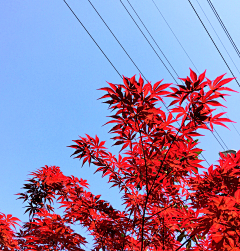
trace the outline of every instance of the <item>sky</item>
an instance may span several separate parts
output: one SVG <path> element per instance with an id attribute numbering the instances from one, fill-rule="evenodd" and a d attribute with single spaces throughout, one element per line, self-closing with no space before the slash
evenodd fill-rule
<path id="1" fill-rule="evenodd" d="M 59 165 L 65 175 L 73 175 L 88 180 L 92 194 L 100 194 L 115 207 L 121 209 L 121 197 L 116 188 L 109 189 L 110 185 L 106 183 L 106 178 L 102 179 L 100 174 L 93 174 L 96 168 L 85 166 L 81 169 L 81 162 L 70 157 L 74 150 L 67 148 L 75 140 L 86 133 L 92 136 L 98 135 L 101 140 L 107 140 L 106 144 L 115 155 L 119 150 L 112 145 L 108 131 L 110 127 L 101 125 L 106 123 L 110 114 L 106 104 L 97 99 L 104 94 L 96 89 L 107 86 L 106 81 L 119 84 L 123 81 L 63 1 L 9 0 L 0 2 L 0 24 L 1 28 L 0 45 L 0 155 L 1 169 L 0 212 L 12 215 L 26 221 L 28 216 L 24 214 L 24 206 L 15 194 L 19 193 L 29 173 L 45 165 Z M 189 75 L 189 67 L 195 70 L 194 64 L 200 74 L 207 68 L 207 78 L 212 79 L 227 72 L 226 78 L 232 76 L 207 34 L 187 0 L 178 1 L 172 0 L 154 0 L 168 24 L 164 20 L 151 0 L 131 0 L 132 5 L 176 72 L 173 71 L 142 25 L 126 0 L 122 1 L 173 76 L 177 79 L 176 73 L 183 78 Z M 137 69 L 104 24 L 88 1 L 67 0 L 69 5 L 121 75 L 129 77 L 135 75 L 139 76 L 139 70 L 152 83 L 164 79 L 164 83 L 175 83 L 173 79 L 137 27 L 123 6 L 120 1 L 104 0 L 91 0 L 92 3 L 139 69 Z M 235 65 L 239 65 L 240 60 L 215 17 L 206 0 L 201 0 L 201 6 L 235 64 L 231 60 L 218 39 L 196 0 L 191 0 L 192 3 L 235 76 L 240 80 L 240 74 Z M 217 164 L 218 154 L 222 150 L 233 149 L 239 150 L 239 135 L 231 123 L 228 123 L 230 130 L 219 126 L 215 127 L 225 144 L 222 148 L 211 132 L 204 131 L 205 136 L 200 139 L 200 147 L 205 150 L 203 154 L 210 164 Z M 238 0 L 220 0 L 212 2 L 236 44 L 240 48 L 239 25 L 240 21 L 239 13 L 240 4 Z M 240 133 L 239 93 L 230 93 L 232 97 L 227 97 L 226 105 L 229 118 L 236 122 L 235 127 Z M 227 87 L 240 91 L 237 81 L 232 81 Z M 176 36 L 193 62 L 191 62 L 178 42 Z M 173 35 L 168 25 L 176 35 Z"/>

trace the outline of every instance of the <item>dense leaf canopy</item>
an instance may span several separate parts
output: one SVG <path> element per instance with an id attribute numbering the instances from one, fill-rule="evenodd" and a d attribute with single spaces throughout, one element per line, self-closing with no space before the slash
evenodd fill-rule
<path id="1" fill-rule="evenodd" d="M 117 157 L 106 149 L 104 141 L 100 141 L 98 137 L 87 136 L 78 138 L 70 147 L 74 149 L 73 156 L 96 167 L 96 171 L 109 178 L 108 182 L 121 191 L 124 210 L 115 209 L 110 203 L 91 193 L 87 181 L 73 176 L 65 176 L 57 166 L 45 166 L 32 173 L 23 188 L 24 192 L 18 194 L 19 198 L 24 200 L 29 217 L 29 222 L 24 223 L 18 231 L 14 228 L 19 220 L 11 215 L 0 214 L 0 249 L 5 250 L 85 250 L 86 239 L 70 227 L 76 224 L 85 226 L 94 239 L 93 250 L 176 250 L 240 250 L 240 184 L 239 180 L 240 150 L 236 154 L 220 155 L 219 164 L 205 169 L 202 165 L 201 150 L 198 146 L 199 129 L 213 130 L 213 124 L 227 127 L 224 122 L 232 122 L 228 119 L 222 117 L 225 113 L 216 113 L 214 107 L 223 106 L 218 99 L 225 99 L 224 91 L 234 91 L 224 86 L 232 80 L 221 75 L 212 81 L 205 77 L 205 72 L 198 76 L 190 68 L 190 76 L 182 80 L 182 85 L 164 84 L 160 81 L 154 84 L 144 82 L 142 78 L 123 78 L 123 84 L 109 83 L 108 87 L 100 88 L 107 93 L 102 97 L 112 111 L 108 124 L 113 124 L 110 132 L 113 136 L 114 144 L 122 147 Z M 58 202 L 64 210 L 63 215 L 55 214 L 54 202 Z M 164 112 L 161 106 L 168 99 L 170 100 L 169 113 Z"/>

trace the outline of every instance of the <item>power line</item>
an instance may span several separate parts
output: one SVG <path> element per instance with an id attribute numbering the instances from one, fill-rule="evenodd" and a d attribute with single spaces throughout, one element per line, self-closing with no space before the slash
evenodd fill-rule
<path id="1" fill-rule="evenodd" d="M 211 1 L 209 0 L 207 0 L 210 6 L 218 20 L 222 27 L 225 33 L 229 39 L 238 56 L 240 57 L 240 53 L 236 45 L 233 40 L 224 24 L 221 19 L 213 5 Z"/>
<path id="2" fill-rule="evenodd" d="M 240 73 L 240 72 L 238 68 L 234 62 L 232 58 L 228 52 L 222 41 L 218 35 L 212 24 L 208 18 L 206 14 L 200 4 L 198 0 L 196 0 L 198 4 L 205 16 L 212 28 L 214 32 L 218 38 L 226 52 L 234 65 L 239 73 Z M 233 122 L 231 122 L 231 123 L 239 136 L 240 136 L 240 134 L 235 126 Z M 226 113 L 227 118 L 229 118 L 230 119 L 227 114 Z M 223 108 L 221 108 L 223 112 L 224 112 Z"/>
<path id="3" fill-rule="evenodd" d="M 198 69 L 197 68 L 188 54 L 184 48 L 181 43 L 178 39 L 177 37 L 171 28 L 167 21 L 163 15 L 154 1 L 155 0 L 152 0 L 152 1 L 160 14 L 167 25 L 178 42 L 179 44 L 182 48 L 185 53 L 195 68 L 198 72 L 199 73 Z"/>
<path id="4" fill-rule="evenodd" d="M 209 166 L 211 165 L 209 163 L 203 155 L 202 153 L 200 154 L 202 158 L 206 161 Z"/>
<path id="5" fill-rule="evenodd" d="M 219 53 L 225 63 L 232 74 L 234 78 L 235 77 L 232 72 L 225 60 L 221 53 L 220 52 L 214 41 L 210 35 L 208 31 L 200 18 L 192 4 L 190 0 L 188 0 L 195 13 L 199 19 L 205 30 L 209 36 Z M 198 1 L 199 0 L 196 0 L 198 4 L 203 12 L 205 16 L 209 22 L 215 33 L 219 39 L 225 50 L 229 56 L 231 60 L 235 66 L 239 73 L 239 71 L 237 67 L 233 61 L 231 57 L 223 44 L 221 40 L 217 34 L 214 28 L 209 20 L 206 15 Z M 231 122 L 234 128 L 240 137 L 240 135 L 238 131 L 232 122 Z M 237 79 L 235 79 L 237 83 L 239 86 L 240 87 L 239 83 L 238 83 Z M 222 139 L 222 141 L 224 144 L 226 146 L 225 142 Z M 218 134 L 216 130 L 215 130 L 217 134 Z M 211 1 L 209 0 L 208 0 L 206 1 Z M 220 135 L 219 137 L 221 138 Z"/>
<path id="6" fill-rule="evenodd" d="M 240 134 L 236 127 L 235 128 L 233 121 L 232 124 L 234 128 L 240 137 Z M 229 118 L 227 115 L 226 116 Z"/>
<path id="7" fill-rule="evenodd" d="M 126 7 L 122 2 L 121 0 L 120 1 L 124 7 L 127 12 L 130 16 L 138 28 L 141 32 L 142 34 L 149 44 L 154 51 L 156 54 L 156 52 L 149 41 L 146 37 L 143 32 L 137 24 L 136 22 L 129 12 Z M 133 7 L 128 0 L 127 1 L 139 19 L 151 37 L 155 43 L 156 44 L 157 44 L 156 42 L 149 31 L 148 30 L 144 23 L 143 23 L 141 19 Z M 157 45 L 160 50 L 168 62 L 171 66 L 177 76 L 179 77 L 177 73 L 172 66 L 163 53 L 159 46 Z M 223 149 L 225 150 L 222 145 L 216 137 L 212 131 L 211 132 Z M 223 140 L 219 134 L 218 134 L 216 130 L 215 131 L 219 137 L 222 141 L 225 146 L 226 146 L 225 142 Z M 165 64 L 164 66 L 166 67 Z M 168 68 L 167 69 L 169 72 Z M 162 60 L 161 61 L 162 63 Z"/>
<path id="8" fill-rule="evenodd" d="M 141 29 L 138 25 L 135 20 L 129 12 L 125 5 L 123 4 L 122 0 L 120 0 L 121 4 L 122 4 L 126 11 L 129 15 L 142 34 L 155 53 L 164 66 L 172 77 L 177 84 L 177 81 L 169 70 L 168 68 L 163 61 L 152 45 L 147 38 Z"/>
<path id="9" fill-rule="evenodd" d="M 93 41 L 97 46 L 102 53 L 108 61 L 112 66 L 119 76 L 122 78 L 122 76 L 118 71 L 110 60 L 107 56 L 103 51 L 96 41 L 95 40 L 91 35 L 89 32 L 77 16 L 65 0 L 63 0 L 64 2 L 75 17 L 78 21 L 88 34 L 91 38 Z"/>
<path id="10" fill-rule="evenodd" d="M 167 58 L 161 49 L 158 44 L 153 37 L 143 22 L 137 13 L 134 8 L 129 1 L 130 0 L 127 0 L 127 1 L 131 7 L 132 9 L 135 13 L 139 19 L 142 24 L 145 28 L 152 39 L 162 54 L 171 67 L 172 69 L 178 77 L 179 78 L 178 74 L 177 73 Z"/>
<path id="11" fill-rule="evenodd" d="M 116 37 L 112 31 L 106 23 L 102 17 L 91 2 L 90 0 L 87 1 L 91 4 L 92 7 L 98 15 L 108 29 L 111 33 L 115 39 L 124 51 L 134 65 L 141 74 L 146 81 L 147 81 L 147 80 L 142 73 L 138 67 L 129 55 L 122 45 Z"/>
<path id="12" fill-rule="evenodd" d="M 67 3 L 65 0 L 63 0 L 64 2 L 70 10 L 75 17 L 85 30 L 97 46 L 103 54 L 105 57 L 107 59 L 114 69 L 118 74 L 121 78 L 122 80 L 122 75 L 121 75 L 113 64 L 103 51 L 96 41 L 94 39 L 86 28 L 80 20 L 75 13 Z M 96 9 L 90 1 L 88 0 L 91 5 L 99 16 L 111 33 L 116 40 L 124 51 L 128 56 L 137 69 L 141 72 L 137 66 L 131 58 L 124 48 L 118 40 L 114 34 L 110 29 L 99 13 L 98 13 Z M 169 110 L 166 106 L 164 102 L 162 102 L 167 110 L 169 111 Z M 145 77 L 143 74 L 144 79 L 147 81 Z"/>
<path id="13" fill-rule="evenodd" d="M 198 14 L 191 2 L 190 0 L 187 1 L 189 2 L 191 6 L 198 18 L 204 28 L 212 42 L 220 55 L 226 65 L 237 83 L 240 88 L 240 84 L 239 83 L 235 77 L 232 71 L 228 65 L 226 61 L 220 51 L 212 38 L 204 24 Z"/>
<path id="14" fill-rule="evenodd" d="M 218 35 L 216 31 L 208 18 L 200 4 L 198 0 L 196 0 L 199 6 L 203 12 L 205 16 L 212 28 L 214 32 L 218 38 L 226 52 L 234 65 L 239 73 L 240 75 L 240 72 L 238 68 L 234 62 L 232 58 L 228 52 L 222 41 Z"/>
<path id="15" fill-rule="evenodd" d="M 102 17 L 91 2 L 90 0 L 87 1 L 90 3 L 92 7 L 98 15 L 108 29 L 111 33 L 115 39 L 118 43 L 129 58 L 134 65 L 142 75 L 146 81 L 147 81 L 147 80 L 141 72 L 140 70 L 132 59 L 122 45 L 116 37 L 112 31 L 106 23 Z M 165 107 L 168 111 L 169 113 L 169 109 L 166 106 L 164 102 L 161 103 L 163 103 Z"/>
<path id="16" fill-rule="evenodd" d="M 118 40 L 114 34 L 104 20 L 94 6 L 91 2 L 92 1 L 88 0 L 91 5 L 101 19 L 104 23 L 113 36 L 117 41 L 121 47 L 128 56 L 137 69 L 141 72 L 139 68 L 138 68 L 134 62 L 128 54 L 124 48 Z M 154 39 L 150 33 L 147 28 L 144 24 L 139 16 L 128 0 L 127 0 L 130 5 L 139 19 L 142 23 L 146 30 L 147 30 L 151 37 L 154 41 L 156 43 Z M 121 0 L 120 0 L 125 9 L 128 13 L 134 22 L 140 30 L 143 35 L 146 39 L 151 46 L 151 44 L 150 43 L 144 34 L 135 21 L 128 11 L 124 4 L 123 4 Z M 160 51 L 161 51 L 165 58 L 171 66 L 174 71 L 176 73 L 177 77 L 178 75 L 170 63 L 167 59 L 162 51 L 158 45 L 157 45 Z M 169 70 L 160 58 L 159 58 L 166 68 L 171 75 L 174 79 L 176 81 L 174 77 L 172 75 Z M 201 155 L 206 162 L 210 165 L 204 156 L 201 153 Z M 165 107 L 168 111 L 169 113 L 169 110 L 166 106 L 164 102 L 162 102 Z M 156 53 L 156 52 L 152 46 L 151 47 Z M 217 140 L 220 144 L 222 146 L 220 142 Z M 219 136 L 221 139 L 223 141 L 221 137 Z M 216 137 L 215 134 L 214 137 Z M 146 78 L 145 79 L 147 82 Z M 225 144 L 224 141 L 223 143 Z M 179 123 L 178 124 L 179 126 Z"/>
<path id="17" fill-rule="evenodd" d="M 227 149 L 224 149 L 224 148 L 217 138 L 214 134 L 212 131 L 212 133 L 215 138 L 219 143 L 222 147 L 224 151 L 225 150 L 226 150 L 229 149 L 221 137 L 215 129 L 214 131 L 222 141 L 226 148 Z"/>
<path id="18" fill-rule="evenodd" d="M 240 134 L 236 127 L 235 127 L 233 122 L 231 122 L 238 135 L 240 136 Z M 224 115 L 226 115 L 228 119 L 230 119 L 227 114 Z M 223 112 L 225 112 L 222 107 L 221 107 Z"/>
<path id="19" fill-rule="evenodd" d="M 80 20 L 75 13 L 68 4 L 65 0 L 63 0 L 64 2 L 75 17 L 81 25 L 91 38 L 97 46 L 108 61 L 114 69 L 117 72 L 121 79 L 122 79 L 122 75 L 118 72 L 116 68 L 110 60 L 106 55 L 98 44 L 94 39 L 87 29 Z M 208 165 L 210 165 L 209 163 L 203 155 L 201 153 L 201 155 L 205 161 L 206 161 Z M 162 102 L 167 110 L 169 111 L 169 110 L 164 103 L 165 102 Z M 112 31 L 111 32 L 112 34 L 115 38 L 117 40 L 116 36 L 114 35 Z M 106 27 L 107 25 L 101 17 L 102 21 L 105 23 Z M 125 52 L 127 54 L 126 50 L 121 46 Z M 137 67 L 135 63 L 132 61 L 136 67 Z M 98 12 L 99 16 L 101 15 Z M 94 9 L 96 10 L 95 7 Z M 109 29 L 110 31 L 110 28 Z M 120 42 L 119 43 L 120 45 Z"/>

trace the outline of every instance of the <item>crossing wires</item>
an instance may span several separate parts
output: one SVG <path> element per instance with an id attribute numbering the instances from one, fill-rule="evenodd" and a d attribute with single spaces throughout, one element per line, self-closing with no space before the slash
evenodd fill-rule
<path id="1" fill-rule="evenodd" d="M 212 0 L 207 0 L 207 1 L 209 4 L 213 12 L 220 24 L 228 38 L 234 49 L 239 57 L 240 57 L 240 53 L 237 46 L 236 45 L 233 40 L 227 29 L 221 19 L 218 13 L 214 7 L 211 1 Z"/>
<path id="2" fill-rule="evenodd" d="M 236 78 L 235 77 L 231 69 L 227 63 L 225 59 L 221 53 L 219 49 L 211 36 L 203 22 L 198 14 L 196 10 L 192 4 L 190 0 L 188 0 L 188 1 L 196 15 L 204 28 L 212 42 L 217 50 L 222 59 L 231 73 L 239 87 L 240 87 L 240 85 Z"/>
<path id="3" fill-rule="evenodd" d="M 156 51 L 139 26 L 133 17 L 130 13 L 127 8 L 123 3 L 122 0 L 120 0 L 121 3 L 126 11 L 142 34 L 147 41 L 150 46 L 163 64 L 164 64 L 165 68 L 170 72 L 170 71 L 167 67 L 163 62 Z M 134 8 L 130 3 L 129 0 L 127 0 L 127 1 L 134 12 L 147 31 L 150 36 L 161 52 L 177 76 L 179 79 L 179 77 L 176 71 L 170 63 L 166 57 L 163 53 L 156 41 L 151 34 Z M 213 132 L 212 130 L 211 132 L 224 151 L 228 149 L 227 145 L 219 134 L 216 129 L 214 131 L 218 136 L 225 146 L 227 148 L 224 148 L 224 147 Z M 186 51 L 183 47 L 182 44 L 181 46 L 191 61 L 192 63 L 192 61 Z M 177 38 L 175 34 L 174 34 L 179 43 L 181 44 L 179 40 Z M 178 84 L 175 79 L 174 77 L 174 79 L 177 85 Z M 173 32 L 169 25 L 168 26 L 171 30 Z M 170 73 L 172 77 L 173 77 L 171 73 Z M 167 22 L 166 19 L 165 22 Z M 157 7 L 156 4 L 155 6 Z"/>
<path id="4" fill-rule="evenodd" d="M 240 88 L 240 86 L 239 82 L 238 82 L 229 66 L 224 58 L 216 44 L 212 38 L 206 27 L 199 16 L 196 10 L 192 4 L 190 0 L 187 1 L 189 2 L 191 6 L 198 18 L 204 28 L 211 40 L 215 47 L 219 53 L 221 57 L 231 73 L 238 85 Z M 215 30 L 211 24 L 205 13 L 204 13 L 207 19 L 215 32 L 217 36 L 221 42 L 226 51 L 236 68 L 237 68 L 238 72 L 239 72 L 238 68 L 237 67 L 230 56 L 226 49 L 221 40 L 217 34 Z M 240 137 L 240 134 L 237 129 L 234 125 L 233 122 L 232 124 L 234 128 Z M 198 1 L 197 1 L 201 9 L 202 9 Z M 213 6 L 213 8 L 215 7 L 211 4 L 210 6 Z M 233 42 L 232 44 L 232 46 L 234 42 L 232 41 Z M 209 4 L 211 2 L 210 0 Z M 215 10 L 214 8 L 213 10 Z M 220 20 L 220 17 L 219 18 Z"/>
<path id="5" fill-rule="evenodd" d="M 120 0 L 121 3 L 126 11 L 133 21 L 137 27 L 148 43 L 157 56 L 158 58 L 162 63 L 172 77 L 177 84 L 177 81 L 168 68 L 161 58 L 152 45 L 143 32 L 135 20 L 130 13 L 126 7 L 123 3 L 122 0 Z M 162 50 L 161 52 L 163 53 Z M 164 53 L 163 55 L 165 56 Z M 168 59 L 167 61 L 169 62 Z"/>
<path id="6" fill-rule="evenodd" d="M 87 29 L 83 24 L 75 13 L 68 4 L 65 0 L 63 0 L 64 2 L 75 17 L 77 20 L 81 25 L 93 41 L 105 57 L 117 73 L 122 79 L 122 75 L 121 75 L 113 64 L 101 48 L 96 41 L 92 36 Z"/>
<path id="7" fill-rule="evenodd" d="M 98 47 L 109 62 L 121 78 L 122 78 L 121 74 L 119 72 L 101 48 L 93 38 L 86 28 L 77 16 L 66 2 L 65 0 L 64 1 L 65 3 L 77 19 L 78 21 L 86 31 L 88 34 L 92 39 L 97 46 Z M 93 5 L 90 0 L 88 0 L 88 1 L 94 9 L 101 19 L 112 35 L 121 47 L 132 62 L 138 70 L 140 73 L 141 71 L 133 60 L 124 48 L 123 46 L 106 23 Z M 135 13 L 138 17 L 141 22 L 151 37 L 155 42 L 156 46 L 157 44 L 157 42 L 156 42 L 144 23 L 143 22 L 142 20 L 135 10 L 133 9 Z M 130 14 L 126 7 L 125 8 L 126 10 L 129 14 L 133 20 L 136 25 L 140 28 L 137 24 L 136 22 Z M 146 38 L 142 30 L 140 30 L 144 37 Z M 178 76 L 177 73 L 171 65 L 176 75 Z M 228 148 L 227 147 L 224 141 L 221 139 L 223 142 L 226 148 Z M 133 7 L 132 6 L 128 0 L 127 0 L 131 7 Z M 170 64 L 165 55 L 164 55 L 169 64 Z M 169 69 L 168 69 L 166 65 L 165 66 L 169 72 L 170 73 Z M 218 140 L 219 144 L 222 146 L 223 150 L 224 148 L 220 143 Z M 216 132 L 220 138 L 222 137 Z M 149 40 L 146 39 L 149 43 L 150 46 L 150 44 Z M 216 136 L 214 134 L 214 136 L 216 139 L 217 140 Z M 159 46 L 158 44 L 159 50 L 161 50 Z M 141 73 L 144 78 L 146 79 L 143 75 L 142 73 Z M 166 109 L 168 108 L 165 105 Z M 158 57 L 160 57 L 159 54 Z M 119 1 L 122 2 L 121 0 Z M 156 50 L 155 52 L 157 53 Z M 163 55 L 163 52 L 162 53 Z"/>
<path id="8" fill-rule="evenodd" d="M 175 78 L 174 78 L 170 72 L 170 71 L 159 56 L 155 49 L 154 49 L 152 45 L 143 32 L 133 17 L 130 13 L 127 8 L 123 3 L 122 0 L 120 0 L 124 8 L 127 12 L 137 27 L 140 31 L 141 33 L 147 41 L 150 46 L 158 57 L 168 71 L 174 79 L 177 85 L 177 82 Z M 177 76 L 179 77 L 177 73 L 168 60 L 151 34 L 142 20 L 139 16 L 134 8 L 130 3 L 128 0 L 127 1 L 134 12 L 137 16 L 140 21 L 143 25 L 145 29 L 146 29 L 148 33 L 163 55 L 174 71 Z M 211 132 L 224 151 L 228 149 L 228 148 L 223 140 L 216 130 L 214 130 L 217 134 L 218 136 L 226 147 L 225 149 L 223 146 L 216 136 L 211 130 Z M 164 105 L 167 109 L 169 112 L 169 109 Z M 204 157 L 203 158 L 206 160 Z"/>
<path id="9" fill-rule="evenodd" d="M 170 71 L 167 67 L 163 62 L 162 60 L 156 51 L 153 47 L 152 45 L 143 32 L 135 20 L 128 10 L 126 6 L 123 4 L 122 0 L 120 0 L 121 3 L 126 11 L 142 34 L 152 49 L 158 57 L 159 59 L 171 75 L 177 84 L 177 82 L 175 78 L 173 76 Z M 134 12 L 144 27 L 147 31 L 150 36 L 161 52 L 177 76 L 179 77 L 177 73 L 171 64 L 168 60 L 163 52 L 159 46 L 156 41 L 151 34 L 142 20 L 139 16 L 134 8 L 129 1 L 130 0 L 127 0 L 127 1 Z M 227 148 L 224 148 L 220 141 L 217 138 L 213 132 L 212 130 L 211 132 L 214 137 L 218 142 L 224 151 L 228 148 L 225 143 L 221 136 L 220 136 L 216 130 L 214 130 L 217 134 L 218 136 L 226 147 Z M 188 55 L 186 51 L 184 50 L 186 53 Z M 192 61 L 191 58 L 190 60 Z"/>
<path id="10" fill-rule="evenodd" d="M 240 75 L 240 72 L 238 68 L 234 62 L 231 56 L 226 48 L 226 47 L 217 33 L 215 29 L 207 16 L 205 12 L 201 6 L 198 0 L 196 0 L 196 1 L 201 9 L 204 15 L 208 21 L 211 27 L 218 38 L 221 44 L 228 55 L 230 59 L 239 73 Z"/>
<path id="11" fill-rule="evenodd" d="M 234 65 L 240 75 L 240 72 L 238 68 L 234 62 L 228 51 L 225 46 L 221 39 L 217 33 L 215 29 L 207 16 L 205 12 L 201 6 L 198 0 L 196 0 L 204 15 L 208 21 L 213 30 L 215 34 L 218 38 L 224 49 L 228 55 L 230 59 Z M 238 135 L 240 136 L 240 134 L 236 127 L 235 126 L 233 122 L 230 123 L 233 125 L 233 126 Z M 223 113 L 224 111 L 222 107 Z M 229 118 L 227 115 L 226 116 Z"/>
<path id="12" fill-rule="evenodd" d="M 194 67 L 197 71 L 199 73 L 198 69 L 197 68 L 190 57 L 187 52 L 184 48 L 179 40 L 170 26 L 160 10 L 156 4 L 154 0 L 152 0 L 153 3 L 161 16 L 165 22 L 172 33 L 177 41 L 178 41 L 179 44 L 190 61 Z"/>

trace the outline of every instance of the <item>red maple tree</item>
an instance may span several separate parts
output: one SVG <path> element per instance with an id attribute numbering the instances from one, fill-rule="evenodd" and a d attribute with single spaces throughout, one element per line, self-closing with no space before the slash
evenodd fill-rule
<path id="1" fill-rule="evenodd" d="M 211 166 L 207 169 L 202 166 L 200 156 L 202 151 L 194 137 L 203 136 L 196 132 L 200 129 L 213 130 L 213 124 L 225 126 L 224 122 L 231 122 L 226 118 L 222 118 L 224 113 L 215 113 L 213 107 L 224 106 L 217 100 L 224 99 L 223 91 L 234 91 L 225 86 L 232 78 L 223 79 L 223 74 L 212 81 L 205 77 L 205 72 L 198 76 L 190 68 L 190 76 L 182 80 L 182 85 L 162 84 L 162 80 L 152 85 L 149 81 L 145 84 L 141 76 L 137 82 L 135 76 L 131 78 L 123 77 L 123 84 L 115 84 L 109 83 L 109 87 L 100 88 L 107 93 L 102 97 L 114 113 L 107 124 L 114 124 L 109 133 L 114 134 L 114 144 L 122 147 L 117 157 L 109 152 L 97 136 L 93 137 L 87 135 L 76 140 L 70 147 L 74 149 L 74 157 L 95 166 L 97 171 L 108 177 L 108 182 L 117 187 L 122 193 L 124 211 L 114 209 L 109 202 L 102 200 L 100 195 L 93 195 L 89 190 L 87 181 L 73 176 L 65 176 L 57 166 L 45 166 L 32 173 L 24 187 L 25 192 L 17 194 L 27 203 L 26 210 L 30 215 L 29 222 L 23 224 L 18 232 L 13 229 L 18 219 L 8 215 L 0 214 L 0 249 L 5 250 L 83 250 L 86 239 L 71 228 L 75 224 L 80 224 L 86 228 L 94 238 L 93 250 L 160 250 L 197 250 L 240 250 L 240 182 L 239 178 L 240 152 L 220 156 L 219 165 Z M 160 105 L 164 98 L 171 98 L 169 113 L 164 112 Z M 55 214 L 53 205 L 57 201 L 64 210 L 62 215 Z M 198 170 L 205 170 L 201 175 Z"/>

